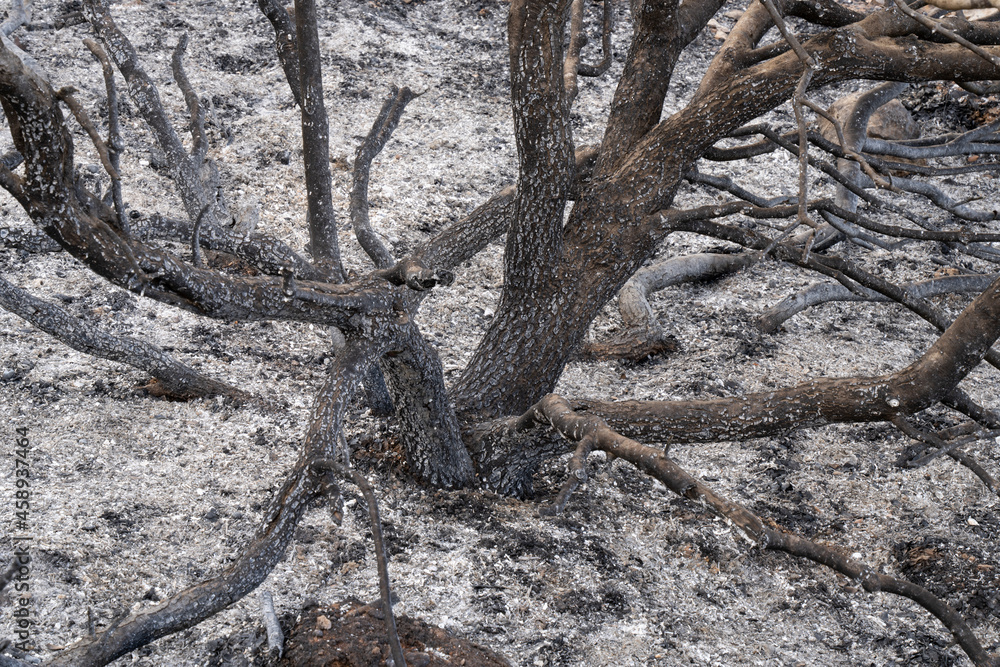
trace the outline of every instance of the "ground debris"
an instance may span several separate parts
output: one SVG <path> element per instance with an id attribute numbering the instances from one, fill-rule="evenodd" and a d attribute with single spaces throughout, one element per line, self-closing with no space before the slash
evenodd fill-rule
<path id="1" fill-rule="evenodd" d="M 285 658 L 281 664 L 290 667 L 375 667 L 384 665 L 389 657 L 389 648 L 385 636 L 385 627 L 379 603 L 366 604 L 350 598 L 327 606 L 315 606 L 303 611 L 291 632 Z M 450 634 L 446 630 L 402 614 L 397 620 L 401 644 L 408 664 L 430 667 L 461 665 L 465 667 L 508 667 L 509 663 L 492 651 Z"/>

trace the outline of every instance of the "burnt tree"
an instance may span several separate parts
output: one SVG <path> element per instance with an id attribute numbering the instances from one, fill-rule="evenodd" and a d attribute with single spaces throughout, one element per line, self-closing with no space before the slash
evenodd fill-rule
<path id="1" fill-rule="evenodd" d="M 815 561 L 859 581 L 862 587 L 909 597 L 940 620 L 976 665 L 1000 664 L 961 614 L 927 590 L 776 526 L 717 494 L 672 462 L 661 445 L 757 438 L 833 423 L 887 422 L 921 444 L 901 462 L 914 467 L 944 455 L 971 469 L 995 493 L 998 481 L 962 448 L 997 428 L 1000 419 L 966 395 L 959 385 L 980 362 L 1000 363 L 993 344 L 1000 335 L 1000 283 L 988 271 L 900 285 L 870 269 L 858 255 L 900 243 L 941 243 L 988 266 L 1000 261 L 997 199 L 983 207 L 957 202 L 932 179 L 975 171 L 996 171 L 1000 140 L 994 122 L 963 135 L 896 141 L 868 136 L 868 119 L 909 82 L 950 81 L 985 95 L 1000 76 L 1000 23 L 942 11 L 917 12 L 902 2 L 863 13 L 831 0 L 756 0 L 739 16 L 685 107 L 664 117 L 663 106 L 675 67 L 693 40 L 723 8 L 718 0 L 683 2 L 631 1 L 632 35 L 600 146 L 576 146 L 570 115 L 583 76 L 601 76 L 610 63 L 611 0 L 603 2 L 601 64 L 584 63 L 583 0 L 511 0 L 507 21 L 510 89 L 518 162 L 517 180 L 405 257 L 395 257 L 371 226 L 367 197 L 370 164 L 402 118 L 413 92 L 394 89 L 356 156 L 349 220 L 371 264 L 363 276 L 345 272 L 338 243 L 315 1 L 297 0 L 291 12 L 274 0 L 256 3 L 275 31 L 276 53 L 301 112 L 309 242 L 308 255 L 262 233 L 242 233 L 227 224 L 227 203 L 204 131 L 204 108 L 183 70 L 185 37 L 174 52 L 173 69 L 190 114 L 190 151 L 169 121 L 155 86 L 105 0 L 85 0 L 83 15 L 97 38 L 87 45 L 103 65 L 111 110 L 119 75 L 162 152 L 187 217 L 131 230 L 121 199 L 118 119 L 109 112 L 105 140 L 69 88 L 58 89 L 9 35 L 32 19 L 14 11 L 0 34 L 0 96 L 14 149 L 0 164 L 0 182 L 45 234 L 78 261 L 118 287 L 210 319 L 303 321 L 331 329 L 335 356 L 301 441 L 301 453 L 262 523 L 225 571 L 162 602 L 142 609 L 56 655 L 50 664 L 102 665 L 165 635 L 191 627 L 254 590 L 281 558 L 305 509 L 320 497 L 336 503 L 336 480 L 353 478 L 339 443 L 349 403 L 361 391 L 374 410 L 395 413 L 410 470 L 422 483 L 441 488 L 479 487 L 526 496 L 541 462 L 573 451 L 570 479 L 554 506 L 558 511 L 585 473 L 587 454 L 600 449 L 630 462 L 682 496 L 705 503 L 758 545 Z M 943 333 L 921 357 L 894 373 L 872 377 L 818 378 L 765 393 L 710 400 L 609 402 L 550 394 L 573 355 L 642 357 L 670 350 L 646 303 L 651 290 L 735 271 L 771 257 L 828 278 L 825 291 L 800 295 L 764 318 L 771 330 L 804 308 L 833 299 L 884 300 L 904 305 Z M 437 354 L 414 322 L 424 297 L 437 286 L 451 284 L 454 268 L 505 235 L 504 284 L 495 316 L 458 381 L 447 387 Z M 221 381 L 207 379 L 142 341 L 110 337 L 3 281 L 0 304 L 77 349 L 145 368 L 173 397 L 220 394 L 254 401 Z M 776 150 L 799 159 L 798 197 L 782 198 L 698 170 L 701 163 L 749 159 Z M 695 233 L 744 247 L 744 253 L 697 255 L 646 267 L 668 234 Z M 112 182 L 107 193 L 89 191 L 77 176 L 69 115 L 86 129 Z M 585 341 L 593 320 L 617 294 L 627 330 L 612 344 Z M 825 110 L 809 97 L 816 90 L 852 79 L 884 83 L 876 90 Z M 940 403 L 969 418 L 962 428 L 929 433 L 910 418 Z M 894 200 L 899 191 L 915 192 L 954 217 L 946 229 Z M 678 209 L 674 197 L 686 182 L 716 189 L 725 201 L 715 205 Z M 202 249 L 221 250 L 253 268 L 252 274 L 205 266 Z M 929 298 L 937 293 L 976 293 L 956 319 Z M 784 132 L 758 119 L 789 102 L 797 125 Z M 818 196 L 807 186 L 810 169 L 836 182 L 836 197 Z M 972 154 L 987 158 L 962 166 L 931 161 Z M 190 254 L 169 249 L 163 238 L 187 244 Z M 807 112 L 823 119 L 818 131 L 806 123 Z"/>

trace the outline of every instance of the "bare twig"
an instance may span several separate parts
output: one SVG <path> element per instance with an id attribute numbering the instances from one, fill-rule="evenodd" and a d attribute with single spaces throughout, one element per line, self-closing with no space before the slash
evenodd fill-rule
<path id="1" fill-rule="evenodd" d="M 96 128 L 90 120 L 86 112 L 76 99 L 74 95 L 75 89 L 71 87 L 65 87 L 56 92 L 57 97 L 67 105 L 80 125 L 84 128 L 99 154 L 103 166 L 112 179 L 119 180 L 120 176 L 117 170 L 112 164 L 108 147 L 100 136 Z"/>
<path id="2" fill-rule="evenodd" d="M 867 153 L 905 158 L 915 160 L 969 154 L 987 154 L 1000 152 L 1000 143 L 997 131 L 1000 121 L 970 131 L 966 133 L 928 137 L 915 141 L 889 141 L 881 139 L 866 138 L 862 148 Z"/>
<path id="3" fill-rule="evenodd" d="M 772 0 L 761 0 L 763 4 L 775 25 L 777 26 L 783 38 L 793 50 L 799 59 L 807 66 L 807 70 L 814 70 L 816 67 L 816 61 L 808 54 L 794 35 L 788 28 L 783 18 Z"/>
<path id="4" fill-rule="evenodd" d="M 798 212 L 796 224 L 814 225 L 807 215 L 806 203 L 808 199 L 808 132 L 802 107 L 805 94 L 814 73 L 814 68 L 811 58 L 805 55 L 807 67 L 803 72 L 793 97 L 793 109 L 799 131 Z M 771 0 L 765 0 L 766 5 L 774 6 Z M 770 251 L 766 250 L 765 255 Z"/>
<path id="5" fill-rule="evenodd" d="M 361 491 L 368 507 L 378 571 L 382 610 L 384 616 L 387 636 L 392 656 L 395 664 L 402 667 L 406 665 L 399 639 L 392 607 L 392 597 L 382 528 L 374 492 L 367 479 L 353 468 L 333 460 L 318 460 L 313 465 L 316 470 L 332 470 L 350 479 Z"/>
<path id="6" fill-rule="evenodd" d="M 209 195 L 204 192 L 197 168 L 187 154 L 162 105 L 157 88 L 140 64 L 133 46 L 126 36 L 119 30 L 112 17 L 108 0 L 87 0 L 84 6 L 88 19 L 125 79 L 132 99 L 141 115 L 152 131 L 160 148 L 164 152 L 171 175 L 189 217 L 194 221 L 210 199 Z"/>
<path id="7" fill-rule="evenodd" d="M 121 129 L 117 87 L 115 83 L 113 66 L 103 48 L 94 40 L 86 38 L 84 44 L 98 60 L 101 65 L 105 83 L 108 114 L 108 137 L 107 141 L 109 157 L 112 166 L 117 174 L 120 164 L 120 155 L 124 147 L 121 135 Z M 119 226 L 127 235 L 131 233 L 125 213 L 120 178 L 112 177 L 110 191 Z"/>
<path id="8" fill-rule="evenodd" d="M 183 57 L 189 41 L 189 36 L 186 32 L 181 37 L 172 55 L 171 64 L 174 78 L 181 90 L 188 108 L 190 120 L 190 129 L 193 139 L 193 145 L 191 153 L 196 165 L 201 165 L 205 160 L 208 144 L 204 129 L 204 111 L 183 67 Z"/>
<path id="9" fill-rule="evenodd" d="M 540 508 L 538 513 L 542 516 L 553 516 L 562 513 L 573 492 L 583 483 L 587 482 L 587 458 L 591 452 L 594 442 L 592 437 L 586 436 L 580 440 L 569 462 L 568 469 L 568 477 L 550 506 Z"/>
<path id="10" fill-rule="evenodd" d="M 729 193 L 752 204 L 757 207 L 766 208 L 791 201 L 790 197 L 765 198 L 744 188 L 733 181 L 731 177 L 724 175 L 706 174 L 692 169 L 685 175 L 685 179 L 692 183 L 703 184 Z"/>
<path id="11" fill-rule="evenodd" d="M 268 648 L 268 653 L 274 657 L 279 659 L 282 657 L 284 649 L 284 636 L 279 622 L 275 612 L 272 595 L 268 590 L 261 590 L 259 596 L 260 605 L 266 631 Z"/>
<path id="12" fill-rule="evenodd" d="M 917 468 L 922 467 L 944 454 L 949 454 L 958 448 L 977 440 L 978 438 L 974 436 L 963 438 L 955 438 L 950 443 L 943 440 L 935 434 L 925 432 L 913 426 L 903 416 L 897 416 L 892 422 L 894 426 L 907 436 L 925 445 L 935 448 L 930 452 L 920 456 L 915 455 L 911 456 L 906 453 L 897 461 L 897 465 L 909 468 Z"/>

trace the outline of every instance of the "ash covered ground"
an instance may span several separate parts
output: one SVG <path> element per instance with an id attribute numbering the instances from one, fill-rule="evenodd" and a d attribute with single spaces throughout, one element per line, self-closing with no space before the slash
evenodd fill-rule
<path id="1" fill-rule="evenodd" d="M 565 459 L 543 467 L 535 481 L 536 498 L 520 500 L 473 491 L 443 492 L 420 488 L 410 479 L 394 443 L 393 427 L 371 419 L 359 403 L 346 433 L 357 465 L 373 482 L 381 504 L 398 610 L 492 648 L 516 665 L 965 665 L 968 660 L 938 621 L 908 600 L 864 592 L 858 584 L 818 567 L 759 550 L 699 505 L 678 498 L 628 466 L 593 455 L 590 479 L 557 518 L 540 518 L 536 510 L 556 494 L 565 476 Z M 330 337 L 316 326 L 285 323 L 218 323 L 113 288 L 63 253 L 35 255 L 0 249 L 0 270 L 7 279 L 117 333 L 146 337 L 202 371 L 278 402 L 278 410 L 209 400 L 171 402 L 146 395 L 144 373 L 77 353 L 7 312 L 0 312 L 0 423 L 4 424 L 0 527 L 13 533 L 14 428 L 27 428 L 31 445 L 32 599 L 38 657 L 43 659 L 87 634 L 88 614 L 101 630 L 123 611 L 149 606 L 225 568 L 247 542 L 297 454 L 312 400 L 329 364 Z M 371 222 L 399 255 L 472 209 L 516 176 L 504 33 L 506 5 L 492 0 L 405 3 L 345 1 L 319 3 L 336 198 L 346 224 L 352 157 L 393 84 L 421 91 L 371 172 Z M 803 430 L 780 438 L 673 447 L 671 456 L 718 491 L 788 528 L 860 555 L 867 563 L 926 585 L 966 615 L 988 649 L 1000 645 L 1000 529 L 996 499 L 970 472 L 945 457 L 920 470 L 902 470 L 893 463 L 908 441 L 886 424 Z M 754 325 L 763 310 L 818 279 L 768 259 L 741 273 L 712 283 L 673 287 L 654 296 L 654 311 L 680 345 L 677 354 L 640 363 L 571 363 L 557 390 L 568 398 L 659 399 L 725 396 L 780 387 L 814 376 L 880 375 L 906 366 L 935 339 L 930 327 L 899 307 L 836 303 L 801 314 L 771 336 Z M 260 207 L 259 228 L 303 249 L 306 239 L 298 114 L 273 53 L 273 33 L 252 2 L 130 2 L 113 5 L 116 18 L 136 46 L 180 132 L 186 127 L 183 98 L 170 76 L 169 55 L 181 34 L 190 33 L 187 74 L 209 109 L 207 131 L 231 206 Z M 308 512 L 287 555 L 264 584 L 287 626 L 307 601 L 374 600 L 378 589 L 364 502 L 350 486 L 343 525 L 336 526 L 323 506 Z M 454 286 L 436 290 L 421 309 L 420 326 L 439 351 L 449 381 L 463 368 L 493 314 L 503 284 L 502 245 L 496 244 L 458 269 Z M 158 641 L 115 664 L 162 665 L 264 665 L 262 622 L 256 593 L 193 629 Z M 72 85 L 97 119 L 104 101 L 100 71 L 81 42 L 91 32 L 83 26 L 17 33 L 19 41 L 50 75 L 54 86 Z M 125 100 L 125 200 L 138 216 L 184 214 L 141 120 Z M 617 3 L 616 57 L 608 76 L 583 81 L 572 119 L 577 145 L 597 142 L 630 31 L 627 3 Z M 771 196 L 795 195 L 795 164 L 774 153 L 738 167 L 705 165 Z M 909 247 L 856 258 L 898 280 L 929 277 L 936 249 Z M 706 31 L 683 62 L 667 100 L 667 113 L 679 109 L 695 88 L 718 42 Z M 926 134 L 955 128 L 964 111 L 929 89 L 911 94 Z M 983 404 L 997 408 L 997 373 L 980 368 L 962 385 Z M 662 258 L 727 246 L 676 233 L 662 247 Z M 958 178 L 954 185 L 996 201 L 996 180 L 977 174 Z M 31 222 L 6 195 L 0 201 L 3 227 L 25 229 Z M 612 304 L 593 326 L 592 337 L 612 337 L 621 323 Z M 98 158 L 78 131 L 76 160 L 86 173 L 97 174 Z M 367 271 L 363 255 L 347 229 L 341 236 L 349 268 Z M 695 205 L 720 200 L 708 190 L 687 186 L 677 203 Z M 970 450 L 995 475 L 1000 465 L 994 442 Z M 0 639 L 14 637 L 10 601 L 0 607 Z M 50 20 L 67 7 L 40 1 L 34 20 Z M 794 122 L 787 106 L 768 118 L 788 130 Z M 816 93 L 826 104 L 855 86 Z M 965 301 L 949 297 L 941 303 L 956 313 Z M 831 190 L 830 181 L 813 176 L 816 191 Z"/>

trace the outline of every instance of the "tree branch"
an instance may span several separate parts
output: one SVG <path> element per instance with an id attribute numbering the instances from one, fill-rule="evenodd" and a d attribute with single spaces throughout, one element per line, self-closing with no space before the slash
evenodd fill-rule
<path id="1" fill-rule="evenodd" d="M 311 252 L 317 264 L 327 271 L 333 281 L 342 282 L 345 275 L 341 262 L 337 234 L 336 218 L 333 207 L 329 151 L 329 128 L 323 95 L 322 70 L 315 0 L 295 0 L 295 14 L 301 97 L 301 123 Z"/>
<path id="2" fill-rule="evenodd" d="M 250 399 L 250 395 L 225 383 L 210 379 L 175 359 L 158 347 L 143 340 L 132 337 L 118 337 L 104 331 L 94 323 L 70 315 L 60 308 L 32 296 L 27 292 L 0 278 L 0 306 L 26 320 L 34 326 L 76 350 L 101 358 L 126 364 L 150 373 L 160 384 L 154 389 L 158 394 L 184 400 L 197 397 L 218 395 L 227 396 L 243 401 Z"/>
<path id="3" fill-rule="evenodd" d="M 864 288 L 862 293 L 852 292 L 840 284 L 818 283 L 797 294 L 787 297 L 761 315 L 758 325 L 764 332 L 771 333 L 775 331 L 787 320 L 810 307 L 834 301 L 870 302 L 892 302 L 888 297 Z M 956 293 L 981 293 L 997 276 L 979 275 L 961 275 L 949 276 L 900 286 L 918 298 L 923 299 L 941 294 Z"/>
<path id="4" fill-rule="evenodd" d="M 371 163 L 388 141 L 399 122 L 406 106 L 416 96 L 407 86 L 400 89 L 393 87 L 391 95 L 384 103 L 365 140 L 357 150 L 355 156 L 353 182 L 350 198 L 350 215 L 356 236 L 361 246 L 379 269 L 390 268 L 395 262 L 393 255 L 382 243 L 370 226 L 368 200 L 368 187 Z"/>
<path id="5" fill-rule="evenodd" d="M 284 6 L 276 0 L 258 0 L 257 4 L 261 11 L 270 22 L 275 32 L 276 52 L 296 104 L 301 105 L 301 87 L 297 46 L 296 28 Z"/>
<path id="6" fill-rule="evenodd" d="M 915 602 L 940 620 L 951 632 L 956 641 L 976 665 L 989 666 L 1000 664 L 1000 659 L 985 650 L 966 620 L 948 604 L 927 590 L 910 582 L 886 574 L 844 555 L 841 551 L 778 529 L 768 528 L 760 518 L 747 509 L 720 496 L 682 469 L 662 452 L 629 439 L 615 432 L 601 419 L 575 413 L 569 404 L 559 396 L 549 394 L 518 420 L 520 428 L 528 428 L 534 424 L 550 425 L 568 439 L 574 441 L 590 438 L 594 447 L 626 460 L 642 471 L 656 478 L 676 494 L 705 504 L 716 514 L 728 520 L 755 543 L 766 549 L 781 551 L 816 562 L 858 581 L 868 591 L 884 591 L 905 597 Z"/>

